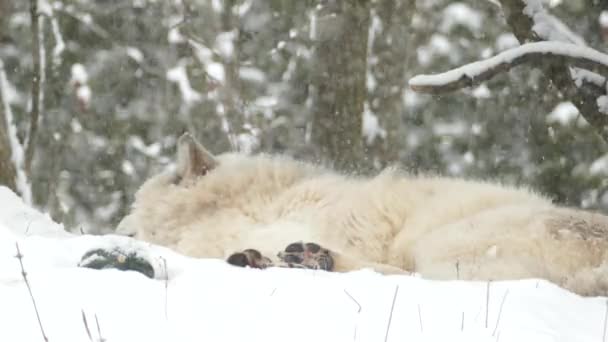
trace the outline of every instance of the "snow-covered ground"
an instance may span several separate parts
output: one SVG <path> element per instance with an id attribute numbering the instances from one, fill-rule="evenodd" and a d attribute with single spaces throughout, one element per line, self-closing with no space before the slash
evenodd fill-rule
<path id="1" fill-rule="evenodd" d="M 197 260 L 179 255 L 167 249 L 116 236 L 81 236 L 69 234 L 45 215 L 27 207 L 8 188 L 0 187 L 0 341 L 44 341 L 16 254 L 16 242 L 23 255 L 22 259 L 44 329 L 49 341 L 202 341 L 464 341 L 605 341 L 604 334 L 607 303 L 605 298 L 582 298 L 542 280 L 499 282 L 430 281 L 410 276 L 384 276 L 365 270 L 344 274 L 294 269 L 243 269 L 230 266 L 219 260 Z M 116 244 L 147 256 L 154 264 L 157 280 L 132 271 L 105 270 L 101 271 L 76 267 L 80 259 L 87 250 Z"/>

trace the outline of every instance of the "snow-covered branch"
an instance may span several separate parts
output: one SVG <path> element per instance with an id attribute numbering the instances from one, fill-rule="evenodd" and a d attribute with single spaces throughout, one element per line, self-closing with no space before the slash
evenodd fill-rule
<path id="1" fill-rule="evenodd" d="M 417 92 L 438 93 L 450 91 L 469 86 L 491 78 L 501 72 L 505 72 L 518 65 L 525 63 L 530 63 L 541 69 L 562 95 L 575 105 L 579 112 L 604 140 L 608 142 L 608 96 L 605 85 L 608 72 L 608 56 L 585 46 L 585 41 L 567 27 L 562 21 L 545 11 L 540 0 L 498 0 L 504 13 L 505 18 L 521 46 L 504 52 L 488 60 L 480 61 L 437 75 L 422 75 L 412 78 L 408 84 Z"/>
<path id="2" fill-rule="evenodd" d="M 9 183 L 14 185 L 22 197 L 25 203 L 30 204 L 32 200 L 31 187 L 24 171 L 24 163 L 23 159 L 24 153 L 22 145 L 19 142 L 17 135 L 17 129 L 14 120 L 10 103 L 15 95 L 15 91 L 9 83 L 6 76 L 3 61 L 0 59 L 0 98 L 2 105 L 0 112 L 4 117 L 0 116 L 0 120 L 4 120 L 0 125 L 5 130 L 6 140 L 8 140 L 8 148 L 10 159 L 12 165 L 13 175 L 15 179 Z M 6 150 L 1 151 L 6 154 Z M 8 161 L 0 161 L 0 163 Z"/>
<path id="3" fill-rule="evenodd" d="M 428 93 L 440 93 L 452 91 L 465 87 L 472 86 L 489 79 L 500 73 L 505 72 L 519 65 L 526 63 L 542 66 L 553 64 L 561 65 L 565 63 L 597 74 L 608 75 L 608 55 L 599 52 L 590 48 L 569 43 L 548 41 L 525 44 L 505 51 L 488 59 L 471 63 L 443 73 L 431 75 L 418 75 L 409 80 L 409 84 L 414 91 Z"/>

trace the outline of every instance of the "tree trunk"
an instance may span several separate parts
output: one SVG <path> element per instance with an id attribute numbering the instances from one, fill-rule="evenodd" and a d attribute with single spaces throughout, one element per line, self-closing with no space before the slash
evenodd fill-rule
<path id="1" fill-rule="evenodd" d="M 30 122 L 28 137 L 25 144 L 24 168 L 27 177 L 31 177 L 31 167 L 35 151 L 38 126 L 40 111 L 41 71 L 40 38 L 39 20 L 40 14 L 38 11 L 38 0 L 30 0 L 30 14 L 31 24 L 32 46 L 32 53 L 33 73 L 32 77 Z"/>
<path id="2" fill-rule="evenodd" d="M 221 100 L 224 106 L 225 115 L 230 126 L 230 141 L 233 149 L 239 149 L 237 136 L 243 132 L 243 114 L 240 110 L 240 89 L 239 71 L 240 65 L 239 61 L 240 51 L 239 37 L 240 31 L 238 23 L 238 17 L 233 15 L 233 11 L 236 4 L 236 0 L 224 0 L 223 10 L 221 16 L 221 32 L 224 34 L 233 34 L 232 39 L 232 55 L 223 55 L 224 72 L 224 83 L 220 91 Z"/>
<path id="3" fill-rule="evenodd" d="M 321 158 L 331 163 L 337 169 L 354 172 L 359 168 L 362 157 L 362 116 L 366 94 L 367 45 L 369 22 L 369 2 L 364 0 L 353 0 L 343 1 L 333 0 L 316 11 L 316 32 L 313 32 L 315 43 L 313 86 L 314 101 L 312 134 L 313 142 Z"/>
<path id="4" fill-rule="evenodd" d="M 12 1 L 14 0 L 0 0 L 0 43 L 11 43 L 12 41 L 8 30 L 9 26 L 9 20 L 11 16 L 13 6 Z"/>
<path id="5" fill-rule="evenodd" d="M 8 187 L 17 193 L 16 184 L 16 168 L 11 158 L 12 152 L 8 133 L 6 115 L 4 111 L 4 101 L 7 101 L 2 97 L 2 93 L 0 90 L 0 184 Z M 1 64 L 0 68 L 2 68 Z"/>
<path id="6" fill-rule="evenodd" d="M 2 93 L 0 90 L 0 184 L 8 187 L 15 191 L 16 191 L 16 170 L 11 158 L 12 153 L 7 128 L 6 112 L 4 114 L 4 101 L 7 101 L 2 97 Z M 10 41 L 10 38 L 8 30 L 8 23 L 12 9 L 12 4 L 10 0 L 0 0 L 0 43 Z M 0 68 L 4 68 L 3 67 L 0 63 Z"/>
<path id="7" fill-rule="evenodd" d="M 374 59 L 370 61 L 370 71 L 375 79 L 375 87 L 370 90 L 369 106 L 371 110 L 377 117 L 380 125 L 386 132 L 386 137 L 376 137 L 372 143 L 365 147 L 366 155 L 374 156 L 374 163 L 382 167 L 397 162 L 399 158 L 399 145 L 398 136 L 401 117 L 405 110 L 403 103 L 403 93 L 407 84 L 406 75 L 406 65 L 408 61 L 408 57 L 415 56 L 411 51 L 413 37 L 411 25 L 411 20 L 416 8 L 415 0 L 380 0 L 375 3 L 374 10 L 381 23 L 375 30 L 370 52 Z"/>

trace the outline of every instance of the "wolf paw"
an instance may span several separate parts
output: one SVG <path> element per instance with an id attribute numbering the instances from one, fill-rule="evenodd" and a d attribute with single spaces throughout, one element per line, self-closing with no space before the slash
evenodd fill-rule
<path id="1" fill-rule="evenodd" d="M 334 261 L 328 249 L 322 248 L 319 244 L 308 242 L 309 243 L 296 242 L 288 245 L 283 252 L 279 252 L 278 257 L 290 267 L 296 267 L 314 269 L 319 269 L 327 271 L 332 271 L 334 267 Z"/>
<path id="2" fill-rule="evenodd" d="M 268 267 L 273 266 L 272 261 L 268 258 L 263 256 L 258 250 L 252 249 L 247 249 L 242 252 L 235 253 L 228 257 L 227 262 L 232 265 L 237 266 L 244 267 L 248 266 L 252 268 L 264 269 Z"/>
<path id="3" fill-rule="evenodd" d="M 150 278 L 154 278 L 154 269 L 148 260 L 134 252 L 130 252 L 124 251 L 119 248 L 107 249 L 98 248 L 91 250 L 84 254 L 77 266 L 82 267 L 96 269 L 108 269 L 129 270 L 141 273 Z"/>

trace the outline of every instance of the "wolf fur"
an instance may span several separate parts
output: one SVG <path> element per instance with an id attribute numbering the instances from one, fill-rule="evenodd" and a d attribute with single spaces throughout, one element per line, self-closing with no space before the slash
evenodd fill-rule
<path id="1" fill-rule="evenodd" d="M 271 258 L 293 241 L 313 241 L 332 251 L 337 272 L 369 267 L 385 274 L 415 272 L 432 279 L 499 280 L 530 278 L 544 278 L 581 295 L 608 295 L 608 216 L 559 207 L 546 198 L 530 190 L 491 183 L 439 177 L 407 175 L 396 169 L 388 169 L 372 178 L 344 176 L 318 166 L 293 160 L 283 156 L 259 155 L 254 156 L 232 153 L 213 156 L 190 135 L 186 134 L 178 140 L 177 169 L 160 174 L 146 181 L 136 194 L 131 213 L 120 222 L 117 232 L 165 246 L 194 257 L 225 258 L 233 252 L 253 247 Z"/>

